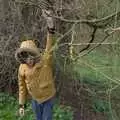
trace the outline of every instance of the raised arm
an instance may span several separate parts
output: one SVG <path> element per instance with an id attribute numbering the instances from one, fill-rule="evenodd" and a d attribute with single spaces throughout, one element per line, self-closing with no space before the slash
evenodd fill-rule
<path id="1" fill-rule="evenodd" d="M 51 52 L 51 51 L 53 44 L 53 34 L 48 31 L 47 34 L 46 49 L 44 50 L 47 52 Z"/>
<path id="2" fill-rule="evenodd" d="M 47 34 L 46 49 L 44 50 L 47 52 L 51 52 L 51 49 L 53 45 L 53 36 L 55 35 L 53 35 L 55 31 L 54 21 L 52 15 L 52 11 L 48 10 L 43 10 L 43 15 L 46 20 L 47 24 L 48 31 Z"/>

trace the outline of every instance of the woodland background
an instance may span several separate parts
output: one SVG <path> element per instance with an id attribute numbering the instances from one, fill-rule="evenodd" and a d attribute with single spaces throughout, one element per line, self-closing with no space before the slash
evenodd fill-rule
<path id="1" fill-rule="evenodd" d="M 120 69 L 120 61 L 119 63 L 120 55 L 120 11 L 120 0 L 0 0 L 0 92 L 1 108 L 6 108 L 0 111 L 1 120 L 13 120 L 12 114 L 5 109 L 11 108 L 8 103 L 14 103 L 17 98 L 18 89 L 17 80 L 17 72 L 19 64 L 16 61 L 14 55 L 16 50 L 19 46 L 22 40 L 27 39 L 33 39 L 37 41 L 40 49 L 44 52 L 47 28 L 45 19 L 41 15 L 41 9 L 51 9 L 53 12 L 53 17 L 55 21 L 56 31 L 56 40 L 54 48 L 54 69 L 56 77 L 57 95 L 60 102 L 60 105 L 55 108 L 55 116 L 56 114 L 55 120 L 112 120 L 120 120 L 120 76 L 119 77 Z M 65 115 L 68 113 L 67 118 Z M 16 96 L 14 98 L 10 96 Z M 8 115 L 8 118 L 4 117 Z M 63 106 L 70 106 L 66 107 Z"/>

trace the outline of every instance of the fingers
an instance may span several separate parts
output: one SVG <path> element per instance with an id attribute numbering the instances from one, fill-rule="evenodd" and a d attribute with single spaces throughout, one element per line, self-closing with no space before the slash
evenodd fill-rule
<path id="1" fill-rule="evenodd" d="M 54 31 L 53 30 L 55 29 L 54 22 L 52 15 L 53 14 L 51 10 L 42 10 L 43 16 L 46 20 L 48 28 L 48 30 Z"/>
<path id="2" fill-rule="evenodd" d="M 50 29 L 54 28 L 54 24 L 53 19 L 52 17 L 49 17 L 46 19 L 48 28 Z"/>
<path id="3" fill-rule="evenodd" d="M 19 111 L 19 115 L 22 117 L 25 115 L 24 108 L 20 108 Z"/>

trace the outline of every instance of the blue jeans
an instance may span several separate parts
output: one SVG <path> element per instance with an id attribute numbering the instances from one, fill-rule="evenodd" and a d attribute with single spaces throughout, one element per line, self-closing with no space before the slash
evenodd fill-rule
<path id="1" fill-rule="evenodd" d="M 34 112 L 36 116 L 36 120 L 52 120 L 52 113 L 54 101 L 54 98 L 52 98 L 42 103 L 38 103 L 36 100 L 32 100 L 32 106 L 33 112 Z"/>

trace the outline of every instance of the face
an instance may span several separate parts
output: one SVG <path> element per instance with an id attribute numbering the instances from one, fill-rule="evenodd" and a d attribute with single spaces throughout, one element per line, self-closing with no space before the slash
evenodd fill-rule
<path id="1" fill-rule="evenodd" d="M 34 59 L 32 58 L 27 58 L 26 63 L 29 67 L 33 67 L 34 65 Z"/>

